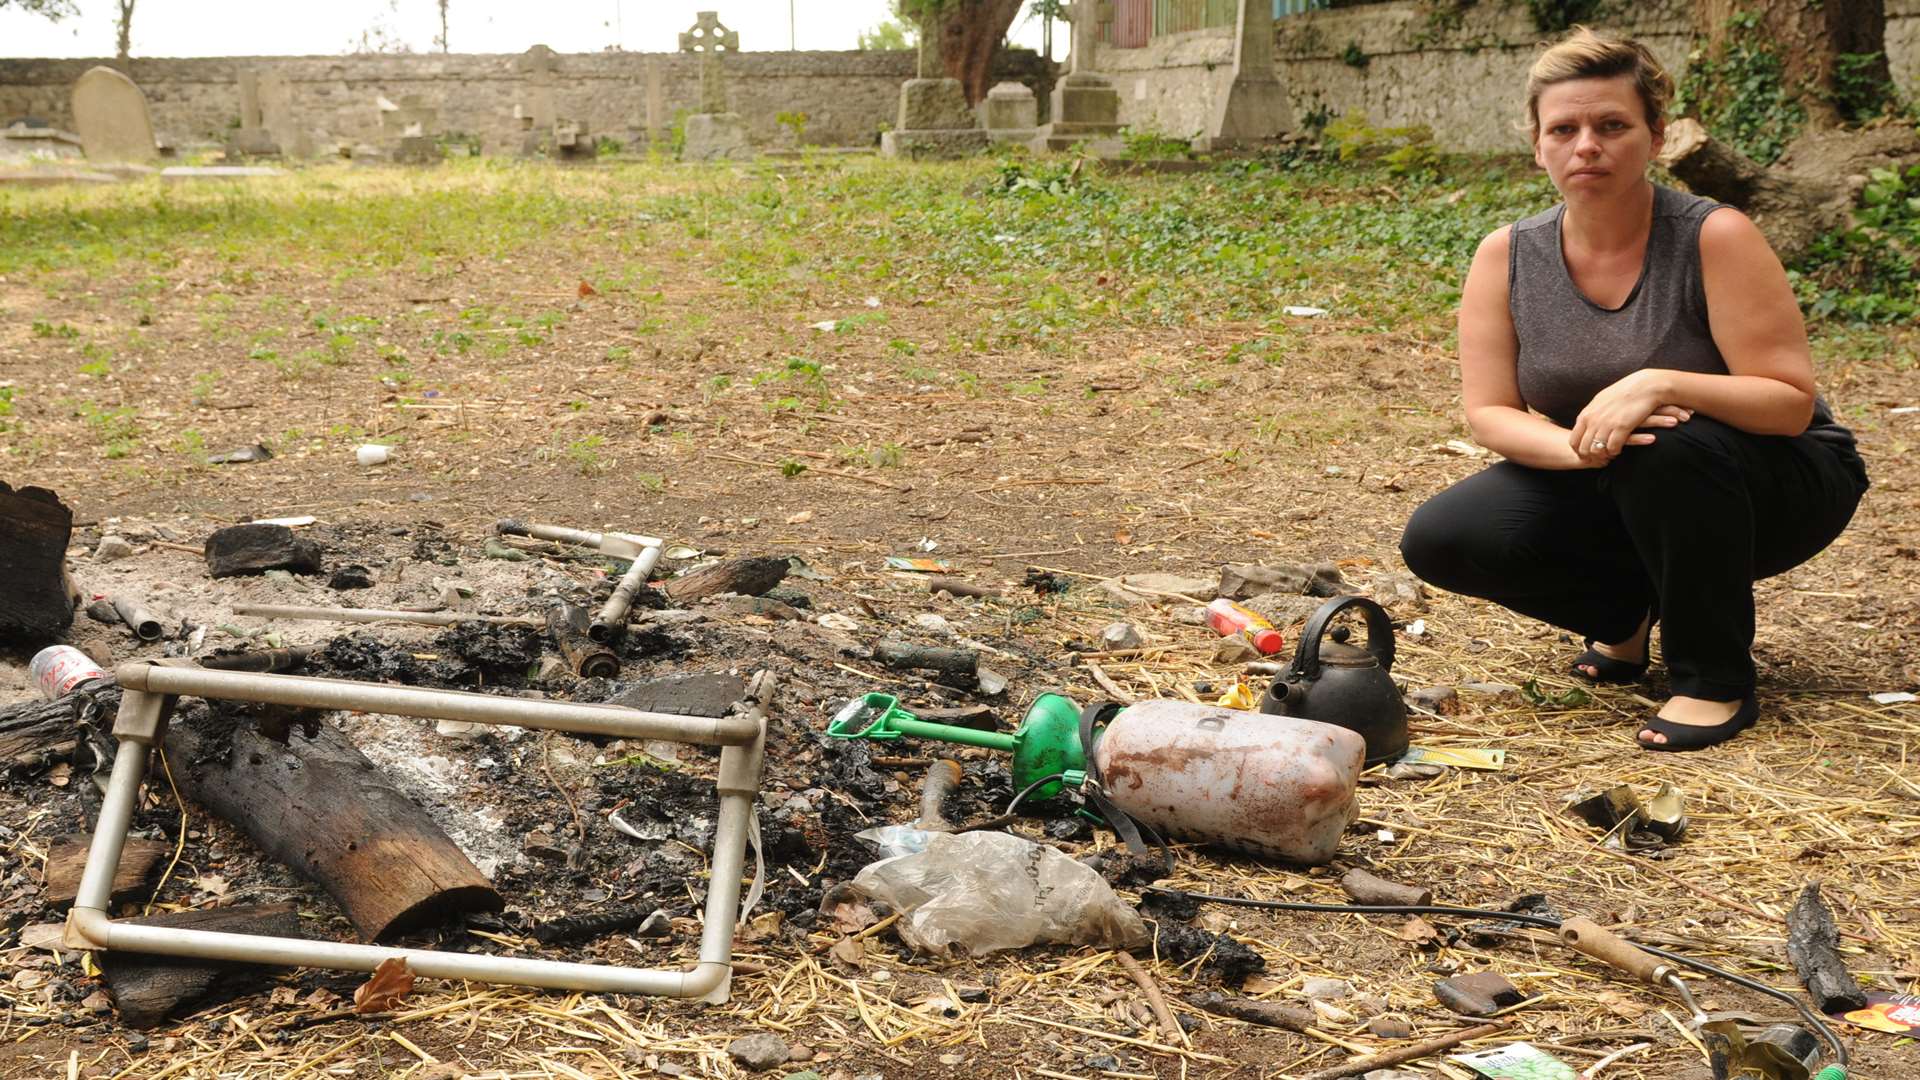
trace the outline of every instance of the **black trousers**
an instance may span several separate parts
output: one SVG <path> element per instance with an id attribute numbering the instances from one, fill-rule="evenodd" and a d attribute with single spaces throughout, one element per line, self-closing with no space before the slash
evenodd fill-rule
<path id="1" fill-rule="evenodd" d="M 1629 639 L 1651 611 L 1660 621 L 1662 649 L 1674 694 L 1724 702 L 1750 694 L 1756 680 L 1750 653 L 1755 622 L 1752 582 L 1799 565 L 1826 547 L 1845 528 L 1868 484 L 1864 467 L 1852 449 L 1811 437 L 1758 436 L 1699 415 L 1673 429 L 1660 429 L 1653 445 L 1630 447 L 1600 470 L 1539 470 L 1504 461 L 1453 485 L 1415 510 L 1400 544 L 1406 564 L 1419 578 L 1448 591 L 1478 597 L 1601 642 Z"/>

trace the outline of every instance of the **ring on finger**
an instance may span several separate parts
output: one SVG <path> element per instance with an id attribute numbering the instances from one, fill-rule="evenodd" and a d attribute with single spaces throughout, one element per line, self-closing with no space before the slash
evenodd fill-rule
<path id="1" fill-rule="evenodd" d="M 1602 439 L 1595 439 L 1591 444 L 1591 449 L 1596 452 L 1606 450 L 1608 445 L 1607 441 Z"/>

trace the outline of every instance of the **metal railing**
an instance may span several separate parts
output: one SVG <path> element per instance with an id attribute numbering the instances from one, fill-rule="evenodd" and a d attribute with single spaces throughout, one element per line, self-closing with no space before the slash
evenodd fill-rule
<path id="1" fill-rule="evenodd" d="M 401 958 L 418 975 L 561 989 L 727 1000 L 731 975 L 731 954 L 750 826 L 762 772 L 766 709 L 771 697 L 772 675 L 762 672 L 750 686 L 751 711 L 718 718 L 652 713 L 612 706 L 505 698 L 476 693 L 287 675 L 208 670 L 182 662 L 123 663 L 114 673 L 123 693 L 113 732 L 119 747 L 65 935 L 69 948 L 108 949 L 215 960 L 370 971 L 389 958 Z M 152 749 L 163 740 L 172 699 L 181 695 L 335 710 L 340 709 L 694 743 L 721 747 L 716 784 L 719 806 L 698 962 L 691 970 L 647 969 L 176 928 L 118 922 L 108 915 L 113 881 Z"/>

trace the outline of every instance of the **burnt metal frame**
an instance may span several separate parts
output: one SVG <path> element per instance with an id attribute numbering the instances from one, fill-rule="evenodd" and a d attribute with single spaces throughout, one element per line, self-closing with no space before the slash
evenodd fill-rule
<path id="1" fill-rule="evenodd" d="M 749 833 L 762 772 L 767 709 L 772 689 L 771 673 L 758 673 L 748 691 L 751 709 L 718 718 L 653 713 L 607 705 L 530 700 L 465 692 L 289 675 L 208 670 L 180 660 L 125 663 L 114 672 L 123 694 L 113 729 L 118 749 L 74 906 L 66 923 L 65 944 L 75 949 L 113 949 L 202 959 L 370 971 L 389 958 L 402 958 L 417 975 L 539 987 L 727 1001 L 730 988 L 732 947 Z M 174 702 L 180 695 L 334 710 L 351 710 L 720 746 L 717 786 L 719 807 L 698 963 L 690 970 L 646 969 L 132 924 L 109 917 L 111 886 L 153 747 L 161 743 Z"/>

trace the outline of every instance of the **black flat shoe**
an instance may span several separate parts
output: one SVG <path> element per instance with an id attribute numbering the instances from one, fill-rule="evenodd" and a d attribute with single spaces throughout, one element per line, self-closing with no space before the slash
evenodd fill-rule
<path id="1" fill-rule="evenodd" d="M 1660 752 L 1684 752 L 1700 750 L 1728 741 L 1757 722 L 1759 713 L 1756 699 L 1751 696 L 1745 698 L 1733 716 L 1722 724 L 1707 726 L 1679 724 L 1654 716 L 1647 719 L 1641 729 L 1663 735 L 1667 740 L 1663 743 L 1648 742 L 1643 739 L 1635 739 L 1644 750 Z"/>
<path id="2" fill-rule="evenodd" d="M 1585 641 L 1587 649 L 1578 656 L 1569 667 L 1569 671 L 1577 678 L 1593 684 L 1627 684 L 1637 682 L 1645 675 L 1650 665 L 1650 657 L 1637 663 L 1612 658 L 1593 648 L 1594 640 L 1590 638 Z M 1581 668 L 1591 666 L 1596 674 L 1590 675 Z"/>

